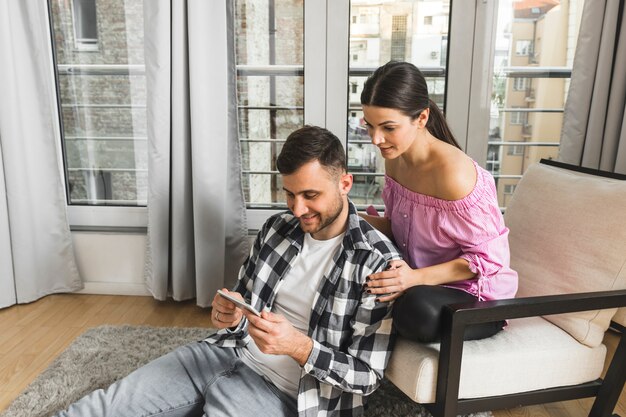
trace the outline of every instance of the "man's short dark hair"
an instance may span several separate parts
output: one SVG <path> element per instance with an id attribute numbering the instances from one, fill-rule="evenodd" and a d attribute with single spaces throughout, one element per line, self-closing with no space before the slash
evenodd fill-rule
<path id="1" fill-rule="evenodd" d="M 323 166 L 329 169 L 335 175 L 347 172 L 346 155 L 340 140 L 331 132 L 326 129 L 320 127 L 307 125 L 293 132 L 288 136 L 284 145 L 276 161 L 277 169 L 281 174 L 288 175 L 293 173 L 307 163 L 317 160 Z"/>

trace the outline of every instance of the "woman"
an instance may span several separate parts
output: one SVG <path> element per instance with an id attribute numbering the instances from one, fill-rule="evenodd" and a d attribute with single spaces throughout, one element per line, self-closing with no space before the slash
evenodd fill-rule
<path id="1" fill-rule="evenodd" d="M 517 289 L 517 273 L 509 267 L 508 232 L 499 209 L 493 177 L 463 152 L 453 136 L 440 109 L 428 96 L 427 85 L 423 75 L 414 65 L 404 62 L 390 62 L 376 70 L 366 82 L 361 97 L 365 122 L 373 144 L 378 147 L 385 161 L 385 185 L 382 195 L 386 208 L 385 217 L 363 215 L 371 224 L 394 240 L 404 255 L 404 261 L 395 261 L 387 271 L 371 275 L 365 290 L 380 295 L 379 301 L 396 300 L 394 308 L 394 326 L 401 336 L 421 342 L 434 342 L 440 339 L 440 318 L 442 306 L 447 304 L 514 297 Z M 466 340 L 485 338 L 493 335 L 503 328 L 504 321 L 471 326 L 465 333 Z"/>

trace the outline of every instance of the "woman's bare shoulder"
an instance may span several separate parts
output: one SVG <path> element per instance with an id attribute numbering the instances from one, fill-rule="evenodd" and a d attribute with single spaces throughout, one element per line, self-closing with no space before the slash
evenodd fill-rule
<path id="1" fill-rule="evenodd" d="M 452 201 L 461 200 L 472 192 L 475 188 L 477 177 L 476 169 L 473 160 L 461 151 L 455 148 L 455 152 L 447 152 L 444 158 L 441 159 L 437 165 L 437 173 L 436 177 L 438 193 L 439 198 Z"/>

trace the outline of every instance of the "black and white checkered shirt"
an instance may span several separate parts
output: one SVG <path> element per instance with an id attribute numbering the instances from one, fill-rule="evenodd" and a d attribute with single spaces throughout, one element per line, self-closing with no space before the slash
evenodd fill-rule
<path id="1" fill-rule="evenodd" d="M 401 258 L 395 247 L 385 236 L 359 217 L 353 204 L 349 203 L 348 227 L 341 245 L 334 255 L 332 266 L 319 285 L 309 324 L 308 334 L 313 340 L 313 350 L 302 370 L 297 401 L 299 416 L 362 416 L 366 396 L 372 393 L 378 386 L 391 353 L 393 338 L 391 332 L 391 304 L 375 302 L 376 296 L 365 292 L 363 286 L 368 275 L 385 269 L 389 261 Z M 272 307 L 276 297 L 277 285 L 287 274 L 302 247 L 304 236 L 298 220 L 289 211 L 272 216 L 264 225 L 239 273 L 239 280 L 234 290 L 241 293 L 258 310 Z M 225 347 L 243 347 L 250 341 L 245 317 L 235 330 L 223 329 L 205 340 L 210 343 Z"/>

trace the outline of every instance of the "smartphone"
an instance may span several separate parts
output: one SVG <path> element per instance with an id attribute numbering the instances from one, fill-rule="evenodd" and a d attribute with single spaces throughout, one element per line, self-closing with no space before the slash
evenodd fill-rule
<path id="1" fill-rule="evenodd" d="M 239 307 L 245 309 L 250 312 L 260 317 L 261 315 L 262 314 L 249 304 L 239 299 L 232 296 L 225 292 L 220 289 L 220 290 L 217 291 L 221 296 L 228 300 L 232 302 Z"/>

